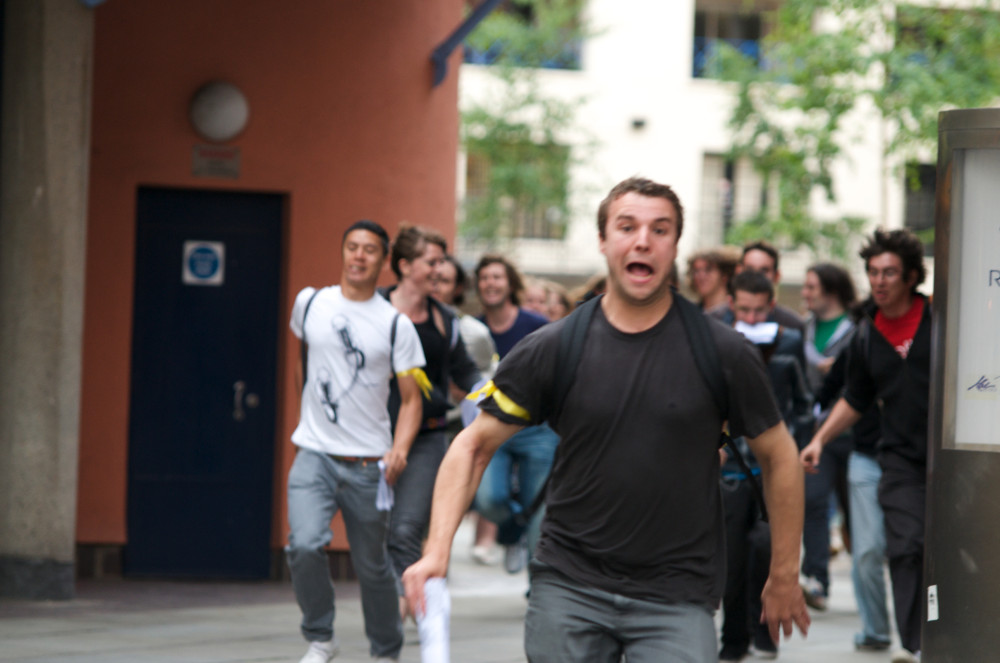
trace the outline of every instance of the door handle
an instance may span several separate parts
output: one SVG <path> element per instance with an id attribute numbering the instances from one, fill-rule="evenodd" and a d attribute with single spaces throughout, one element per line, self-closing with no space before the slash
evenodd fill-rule
<path id="1" fill-rule="evenodd" d="M 247 408 L 253 409 L 259 406 L 260 402 L 259 396 L 255 393 L 246 393 L 246 383 L 242 380 L 238 380 L 233 384 L 234 394 L 234 400 L 233 419 L 236 421 L 243 421 L 246 417 L 246 413 L 243 407 L 244 401 Z"/>
<path id="2" fill-rule="evenodd" d="M 243 421 L 246 416 L 243 406 L 243 398 L 246 387 L 246 382 L 239 380 L 233 384 L 234 394 L 234 402 L 233 419 L 236 421 Z"/>

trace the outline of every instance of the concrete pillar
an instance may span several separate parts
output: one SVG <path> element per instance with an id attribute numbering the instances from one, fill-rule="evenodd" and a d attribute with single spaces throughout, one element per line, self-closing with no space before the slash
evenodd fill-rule
<path id="1" fill-rule="evenodd" d="M 2 108 L 0 114 L 0 595 L 45 599 L 72 598 L 73 589 L 85 245 L 92 70 L 93 12 L 78 2 L 63 0 L 5 0 Z"/>

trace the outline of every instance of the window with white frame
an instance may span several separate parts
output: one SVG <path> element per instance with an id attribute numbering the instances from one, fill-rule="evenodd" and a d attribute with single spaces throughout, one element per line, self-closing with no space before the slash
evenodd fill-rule
<path id="1" fill-rule="evenodd" d="M 466 187 L 464 205 L 464 223 L 473 236 L 499 238 L 564 239 L 568 215 L 569 167 L 570 150 L 565 145 L 522 143 L 493 146 L 492 150 L 480 149 L 473 143 L 468 146 L 466 165 Z"/>

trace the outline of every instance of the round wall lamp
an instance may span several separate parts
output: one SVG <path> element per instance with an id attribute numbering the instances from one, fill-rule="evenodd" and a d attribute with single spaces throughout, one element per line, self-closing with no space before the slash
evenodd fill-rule
<path id="1" fill-rule="evenodd" d="M 240 89 L 231 83 L 217 80 L 204 84 L 195 92 L 190 103 L 189 114 L 190 120 L 197 133 L 206 140 L 214 142 L 225 142 L 234 138 L 242 132 L 248 122 L 249 110 L 246 98 Z"/>

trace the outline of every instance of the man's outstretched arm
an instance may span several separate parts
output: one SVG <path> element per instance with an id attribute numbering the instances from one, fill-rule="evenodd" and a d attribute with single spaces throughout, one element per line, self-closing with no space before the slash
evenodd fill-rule
<path id="1" fill-rule="evenodd" d="M 409 604 L 417 614 L 423 614 L 425 608 L 423 592 L 425 582 L 430 577 L 446 577 L 453 539 L 461 520 L 471 503 L 486 467 L 498 447 L 523 426 L 505 423 L 485 412 L 480 412 L 474 422 L 456 436 L 440 466 L 434 488 L 430 526 L 423 557 L 404 572 L 403 582 Z"/>
<path id="2" fill-rule="evenodd" d="M 772 640 L 777 644 L 782 629 L 786 637 L 791 637 L 794 623 L 805 636 L 811 622 L 798 580 L 800 546 L 804 513 L 804 479 L 795 444 L 783 421 L 755 438 L 747 440 L 761 467 L 771 530 L 771 560 L 769 576 L 762 594 L 762 621 L 768 624 Z"/>
<path id="3" fill-rule="evenodd" d="M 809 444 L 803 448 L 800 454 L 800 462 L 807 472 L 814 474 L 818 472 L 818 468 L 823 449 L 826 444 L 835 439 L 853 425 L 859 421 L 862 415 L 849 404 L 845 398 L 841 397 L 835 404 L 828 418 L 815 434 Z"/>

